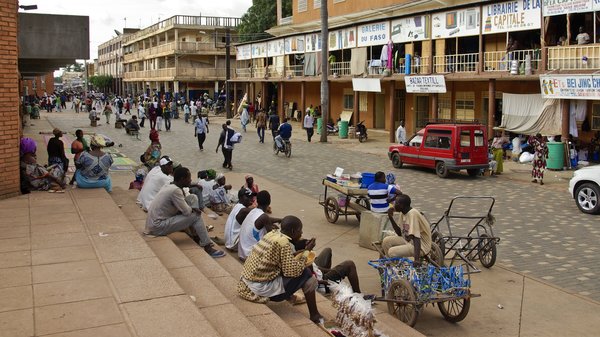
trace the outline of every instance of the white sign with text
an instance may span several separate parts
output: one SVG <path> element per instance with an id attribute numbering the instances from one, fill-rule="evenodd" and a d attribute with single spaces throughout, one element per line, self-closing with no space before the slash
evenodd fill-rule
<path id="1" fill-rule="evenodd" d="M 406 92 L 411 93 L 447 93 L 446 85 L 444 75 L 430 75 L 428 76 L 407 76 L 403 79 L 405 80 Z"/>

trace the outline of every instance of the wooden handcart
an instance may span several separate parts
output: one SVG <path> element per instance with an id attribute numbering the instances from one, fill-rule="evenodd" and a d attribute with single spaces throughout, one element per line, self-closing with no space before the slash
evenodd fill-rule
<path id="1" fill-rule="evenodd" d="M 335 223 L 341 215 L 345 216 L 346 222 L 348 219 L 348 215 L 355 215 L 359 221 L 361 212 L 370 210 L 370 204 L 368 198 L 368 190 L 364 188 L 345 187 L 325 179 L 321 182 L 325 187 L 324 194 L 319 196 L 319 204 L 323 206 L 326 219 L 331 223 Z M 330 195 L 336 193 L 343 196 L 343 206 L 340 208 L 340 202 L 336 195 Z M 333 188 L 334 192 L 328 194 L 329 190 Z"/>

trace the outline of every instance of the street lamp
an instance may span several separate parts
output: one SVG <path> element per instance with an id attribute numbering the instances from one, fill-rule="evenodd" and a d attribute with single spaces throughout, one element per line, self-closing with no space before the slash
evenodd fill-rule
<path id="1" fill-rule="evenodd" d="M 19 9 L 20 8 L 27 11 L 28 10 L 34 10 L 38 9 L 38 6 L 36 5 L 19 5 Z"/>

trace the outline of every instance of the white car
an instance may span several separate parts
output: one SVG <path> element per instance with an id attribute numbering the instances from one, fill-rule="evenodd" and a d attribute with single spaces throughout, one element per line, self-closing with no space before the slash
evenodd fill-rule
<path id="1" fill-rule="evenodd" d="M 569 190 L 570 194 L 575 200 L 578 207 L 582 212 L 590 214 L 596 214 L 600 213 L 600 165 L 585 167 L 575 171 L 569 183 Z"/>

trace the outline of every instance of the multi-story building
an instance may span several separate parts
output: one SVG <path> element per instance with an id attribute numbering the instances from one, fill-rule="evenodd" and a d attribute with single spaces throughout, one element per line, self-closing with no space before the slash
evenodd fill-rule
<path id="1" fill-rule="evenodd" d="M 263 96 L 262 102 L 277 102 L 280 112 L 289 112 L 291 107 L 303 111 L 310 105 L 321 105 L 320 89 L 321 51 L 324 43 L 328 48 L 329 109 L 331 119 L 335 120 L 345 111 L 353 112 L 352 122 L 366 120 L 366 127 L 389 130 L 391 142 L 400 120 L 405 120 L 409 135 L 432 120 L 457 122 L 476 121 L 488 125 L 490 132 L 509 114 L 515 118 L 505 118 L 503 124 L 520 119 L 526 124 L 544 123 L 546 132 L 565 135 L 578 131 L 580 139 L 587 142 L 600 127 L 600 80 L 595 75 L 600 69 L 600 26 L 597 18 L 600 8 L 594 1 L 567 0 L 558 2 L 535 0 L 498 1 L 434 0 L 374 0 L 370 1 L 328 0 L 328 41 L 321 40 L 320 0 L 294 0 L 291 17 L 281 18 L 281 0 L 277 0 L 279 25 L 268 30 L 275 38 L 237 45 L 236 85 L 246 88 L 252 97 Z M 569 123 L 569 115 L 578 110 L 577 121 Z M 529 125 L 521 129 L 522 133 L 536 129 Z"/>
<path id="2" fill-rule="evenodd" d="M 212 96 L 216 91 L 220 90 L 226 78 L 226 48 L 227 36 L 232 34 L 239 23 L 239 18 L 226 17 L 184 16 L 179 15 L 167 19 L 123 38 L 122 43 L 124 55 L 124 79 L 127 93 L 165 93 L 176 96 L 183 95 L 188 98 L 195 98 L 206 93 Z M 229 69 L 234 69 L 232 63 Z"/>
<path id="3" fill-rule="evenodd" d="M 113 76 L 112 92 L 119 94 L 123 94 L 123 54 L 122 41 L 127 35 L 140 31 L 136 28 L 124 28 L 122 33 L 116 31 L 117 36 L 108 41 L 101 44 L 98 48 L 98 64 L 96 72 L 99 75 Z"/>

